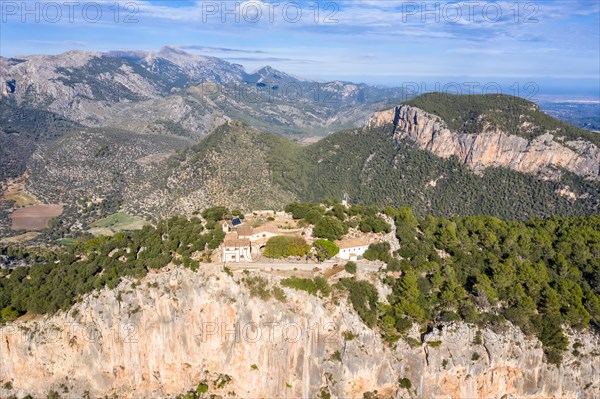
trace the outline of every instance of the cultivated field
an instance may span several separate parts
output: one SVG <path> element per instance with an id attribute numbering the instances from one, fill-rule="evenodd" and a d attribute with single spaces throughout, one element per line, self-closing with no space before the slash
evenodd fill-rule
<path id="1" fill-rule="evenodd" d="M 12 224 L 11 228 L 14 230 L 40 230 L 47 227 L 50 220 L 61 215 L 63 211 L 63 205 L 33 205 L 17 209 L 11 215 Z"/>

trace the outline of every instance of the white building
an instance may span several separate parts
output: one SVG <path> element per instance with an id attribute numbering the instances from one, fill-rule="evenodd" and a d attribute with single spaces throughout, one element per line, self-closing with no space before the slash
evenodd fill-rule
<path id="1" fill-rule="evenodd" d="M 270 238 L 278 235 L 278 228 L 266 225 L 254 228 L 247 226 L 242 226 L 234 227 L 227 222 L 223 222 L 223 228 L 227 233 L 224 241 L 222 245 L 222 262 L 252 262 L 252 251 L 254 246 L 255 252 L 260 251 L 260 249 L 267 241 Z"/>
<path id="2" fill-rule="evenodd" d="M 341 249 L 337 256 L 341 259 L 345 260 L 356 261 L 360 257 L 364 255 L 367 250 L 369 246 L 369 242 L 365 240 L 357 239 L 343 239 L 345 240 L 335 241 L 336 245 Z"/>
<path id="3" fill-rule="evenodd" d="M 230 233 L 227 233 L 222 246 L 222 262 L 234 262 L 238 263 L 243 261 L 248 262 L 252 262 L 251 252 L 252 248 L 250 240 L 247 238 L 240 238 L 237 232 Z"/>

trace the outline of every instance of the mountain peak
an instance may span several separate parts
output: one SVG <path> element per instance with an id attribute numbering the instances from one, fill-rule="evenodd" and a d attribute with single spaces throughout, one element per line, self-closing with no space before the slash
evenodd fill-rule
<path id="1" fill-rule="evenodd" d="M 162 56 L 170 56 L 174 55 L 181 56 L 187 56 L 191 57 L 192 55 L 181 49 L 177 47 L 173 46 L 164 46 L 159 50 L 158 54 Z"/>
<path id="2" fill-rule="evenodd" d="M 258 81 L 266 80 L 273 81 L 278 81 L 297 82 L 304 81 L 304 79 L 294 76 L 279 70 L 269 65 L 266 65 L 259 69 L 249 76 L 251 76 Z"/>
<path id="3" fill-rule="evenodd" d="M 266 65 L 259 69 L 256 73 L 269 73 L 278 72 L 276 69 L 269 65 Z"/>

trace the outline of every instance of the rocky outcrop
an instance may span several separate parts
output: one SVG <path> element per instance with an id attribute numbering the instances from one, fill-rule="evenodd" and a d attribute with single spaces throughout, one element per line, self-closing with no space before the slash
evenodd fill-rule
<path id="1" fill-rule="evenodd" d="M 114 291 L 106 290 L 87 296 L 68 313 L 3 326 L 0 348 L 0 396 L 28 393 L 44 397 L 49 390 L 68 392 L 67 397 L 115 395 L 130 398 L 161 398 L 185 391 L 205 379 L 211 380 L 219 375 L 231 376 L 231 381 L 218 388 L 211 386 L 211 392 L 230 397 L 316 397 L 323 390 L 328 390 L 332 397 L 363 397 L 363 393 L 376 391 L 383 397 L 406 398 L 538 398 L 542 397 L 591 399 L 600 388 L 599 337 L 587 332 L 572 336 L 571 342 L 579 342 L 577 359 L 568 351 L 561 367 L 546 365 L 540 342 L 526 338 L 516 327 L 503 332 L 481 331 L 481 339 L 475 340 L 476 330 L 463 324 L 454 324 L 423 336 L 425 343 L 412 347 L 402 341 L 394 348 L 389 348 L 374 331 L 366 327 L 343 299 L 322 299 L 287 289 L 285 302 L 274 299 L 266 301 L 251 297 L 241 280 L 242 274 L 227 275 L 217 266 L 204 266 L 200 272 L 172 269 L 149 275 L 139 283 L 124 281 Z M 412 337 L 421 339 L 416 328 Z"/>
<path id="2" fill-rule="evenodd" d="M 547 178 L 556 179 L 560 178 L 562 168 L 590 180 L 600 180 L 600 149 L 594 144 L 584 141 L 565 141 L 549 132 L 532 139 L 528 139 L 498 130 L 491 126 L 479 134 L 464 134 L 451 131 L 443 120 L 416 107 L 404 105 L 373 114 L 368 124 L 369 127 L 391 126 L 393 136 L 397 143 L 405 139 L 414 142 L 422 149 L 444 158 L 457 157 L 462 162 L 478 172 L 490 167 L 503 167 L 524 173 L 539 174 Z"/>

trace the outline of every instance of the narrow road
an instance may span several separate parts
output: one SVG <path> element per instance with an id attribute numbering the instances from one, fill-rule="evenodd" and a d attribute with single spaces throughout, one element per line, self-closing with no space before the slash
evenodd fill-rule
<path id="1" fill-rule="evenodd" d="M 231 269 L 263 270 L 304 271 L 313 271 L 316 269 L 323 272 L 328 269 L 330 269 L 339 264 L 343 264 L 345 261 L 338 262 L 332 261 L 324 262 L 319 264 L 315 263 L 300 263 L 283 262 L 279 260 L 271 261 L 265 261 L 253 263 L 226 263 L 225 266 Z M 358 270 L 371 271 L 377 271 L 380 269 L 380 265 L 367 264 L 358 262 Z"/>

